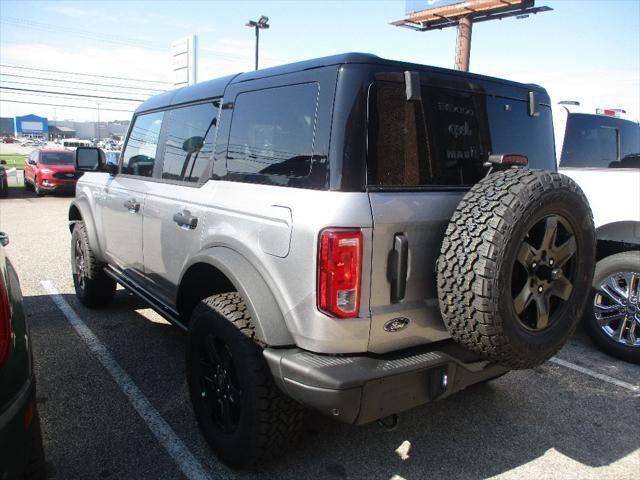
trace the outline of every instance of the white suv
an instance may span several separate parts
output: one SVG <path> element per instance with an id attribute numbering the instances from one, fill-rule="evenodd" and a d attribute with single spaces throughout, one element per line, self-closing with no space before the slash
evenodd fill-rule
<path id="1" fill-rule="evenodd" d="M 560 172 L 570 177 L 578 183 L 587 197 L 593 213 L 598 243 L 597 252 L 597 263 L 590 303 L 592 307 L 585 310 L 584 326 L 587 332 L 602 349 L 615 356 L 636 363 L 640 363 L 640 124 L 620 118 L 621 110 L 597 110 L 596 114 L 579 113 L 574 111 L 575 102 L 561 102 L 554 111 L 555 135 Z"/>

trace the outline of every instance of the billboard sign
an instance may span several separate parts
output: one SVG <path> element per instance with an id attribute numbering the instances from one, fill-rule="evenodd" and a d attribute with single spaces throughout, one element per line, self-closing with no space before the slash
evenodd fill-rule
<path id="1" fill-rule="evenodd" d="M 463 3 L 465 0 L 406 0 L 405 11 L 407 14 L 415 12 L 429 9 L 453 5 L 457 3 Z"/>
<path id="2" fill-rule="evenodd" d="M 173 42 L 171 50 L 172 54 L 172 67 L 174 74 L 174 86 L 179 87 L 196 84 L 197 80 L 197 36 L 191 35 L 177 40 Z"/>

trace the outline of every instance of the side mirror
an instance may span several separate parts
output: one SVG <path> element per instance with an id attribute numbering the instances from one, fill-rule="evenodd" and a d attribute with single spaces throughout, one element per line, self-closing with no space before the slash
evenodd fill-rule
<path id="1" fill-rule="evenodd" d="M 100 149 L 91 147 L 77 147 L 75 154 L 75 165 L 77 171 L 90 172 L 100 171 L 104 163 L 103 155 Z"/>
<path id="2" fill-rule="evenodd" d="M 204 138 L 199 136 L 194 136 L 187 139 L 183 144 L 182 149 L 186 152 L 190 154 L 194 153 L 198 151 L 203 147 L 204 143 Z"/>

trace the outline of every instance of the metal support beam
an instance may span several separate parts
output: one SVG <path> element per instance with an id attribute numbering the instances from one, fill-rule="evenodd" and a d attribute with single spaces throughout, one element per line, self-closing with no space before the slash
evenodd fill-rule
<path id="1" fill-rule="evenodd" d="M 457 38 L 456 51 L 455 68 L 456 70 L 468 72 L 469 70 L 470 54 L 472 30 L 472 21 L 470 17 L 467 16 L 460 18 L 457 29 Z"/>

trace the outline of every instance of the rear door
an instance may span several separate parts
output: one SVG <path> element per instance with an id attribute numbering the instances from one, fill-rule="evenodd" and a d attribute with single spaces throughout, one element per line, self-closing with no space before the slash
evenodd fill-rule
<path id="1" fill-rule="evenodd" d="M 421 98 L 407 101 L 404 74 L 379 74 L 369 91 L 367 182 L 374 223 L 370 306 L 372 316 L 369 349 L 378 353 L 450 337 L 440 317 L 437 297 L 436 264 L 445 230 L 455 208 L 468 188 L 487 174 L 483 164 L 491 153 L 523 153 L 554 166 L 550 116 L 548 112 L 529 117 L 526 104 L 527 90 L 521 93 L 522 99 L 495 96 L 488 94 L 484 85 L 475 84 L 470 80 L 460 84 L 460 78 L 432 78 L 422 73 Z M 535 122 L 524 132 L 519 122 Z M 542 147 L 533 146 L 543 138 Z M 532 139 L 522 138 L 526 132 Z M 446 88 L 450 85 L 461 88 Z"/>
<path id="2" fill-rule="evenodd" d="M 203 186 L 210 176 L 214 140 L 216 135 L 219 104 L 218 100 L 210 100 L 206 102 L 168 110 L 165 114 L 165 125 L 162 143 L 162 163 L 157 170 L 157 181 L 147 185 L 143 223 L 143 247 L 144 265 L 147 287 L 167 304 L 172 305 L 175 299 L 179 279 L 187 260 L 200 250 L 207 208 L 210 202 L 211 190 Z"/>

